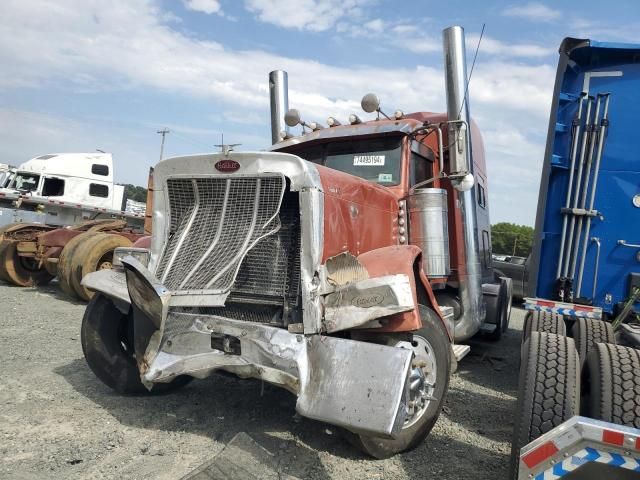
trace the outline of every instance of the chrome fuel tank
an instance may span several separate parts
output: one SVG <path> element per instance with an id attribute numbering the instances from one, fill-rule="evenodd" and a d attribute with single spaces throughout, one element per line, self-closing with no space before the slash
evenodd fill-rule
<path id="1" fill-rule="evenodd" d="M 449 253 L 447 193 L 445 189 L 435 188 L 424 188 L 414 190 L 408 198 L 409 226 L 409 243 L 423 249 L 423 268 L 426 275 L 431 278 L 448 277 L 450 273 L 450 257 Z"/>

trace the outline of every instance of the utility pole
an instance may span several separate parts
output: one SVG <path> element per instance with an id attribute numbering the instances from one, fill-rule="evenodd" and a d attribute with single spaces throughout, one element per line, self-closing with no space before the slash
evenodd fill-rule
<path id="1" fill-rule="evenodd" d="M 171 131 L 167 128 L 163 128 L 163 129 L 157 131 L 158 134 L 162 135 L 161 145 L 160 152 L 160 160 L 161 162 L 163 158 L 163 154 L 165 139 L 166 134 L 170 132 Z"/>

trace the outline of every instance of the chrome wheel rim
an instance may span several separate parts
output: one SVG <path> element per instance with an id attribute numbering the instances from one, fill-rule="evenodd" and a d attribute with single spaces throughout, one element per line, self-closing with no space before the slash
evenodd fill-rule
<path id="1" fill-rule="evenodd" d="M 431 344 L 423 337 L 414 335 L 411 342 L 401 342 L 395 346 L 409 349 L 414 353 L 408 379 L 408 389 L 409 401 L 407 407 L 408 412 L 402 429 L 409 428 L 415 424 L 423 417 L 432 401 L 435 400 L 434 396 L 437 379 L 437 364 L 434 350 Z"/>

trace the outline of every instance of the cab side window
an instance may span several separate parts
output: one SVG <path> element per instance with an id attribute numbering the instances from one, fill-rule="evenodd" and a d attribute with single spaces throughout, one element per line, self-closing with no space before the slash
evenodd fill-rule
<path id="1" fill-rule="evenodd" d="M 424 181 L 432 177 L 433 163 L 435 157 L 433 151 L 428 147 L 421 143 L 414 141 L 411 148 L 410 171 L 410 187 Z"/>
<path id="2" fill-rule="evenodd" d="M 65 181 L 59 178 L 52 177 L 48 177 L 43 180 L 42 195 L 45 196 L 64 196 Z"/>

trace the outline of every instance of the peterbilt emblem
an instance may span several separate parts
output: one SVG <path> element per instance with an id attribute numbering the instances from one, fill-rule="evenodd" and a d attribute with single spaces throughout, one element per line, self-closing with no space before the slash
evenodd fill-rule
<path id="1" fill-rule="evenodd" d="M 384 299 L 384 295 L 378 294 L 367 294 L 354 297 L 352 301 L 352 305 L 362 308 L 369 308 L 380 304 Z"/>
<path id="2" fill-rule="evenodd" d="M 218 171 L 226 173 L 237 171 L 240 167 L 239 163 L 233 160 L 219 160 L 215 165 L 215 167 Z"/>

